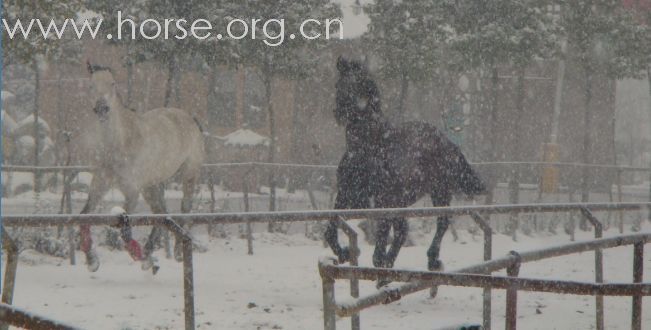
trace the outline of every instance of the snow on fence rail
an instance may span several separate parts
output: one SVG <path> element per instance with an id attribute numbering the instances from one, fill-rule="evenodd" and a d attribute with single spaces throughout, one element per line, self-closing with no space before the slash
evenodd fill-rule
<path id="1" fill-rule="evenodd" d="M 452 216 L 468 215 L 479 225 L 484 234 L 484 260 L 492 259 L 492 229 L 484 217 L 491 214 L 565 212 L 580 211 L 595 228 L 595 238 L 601 238 L 603 225 L 591 212 L 608 211 L 626 211 L 645 210 L 651 208 L 651 203 L 566 203 L 564 204 L 536 204 L 439 207 L 419 208 L 346 210 L 273 212 L 198 214 L 129 215 L 126 222 L 124 216 L 114 215 L 4 215 L 3 220 L 3 227 L 22 227 L 67 226 L 87 224 L 119 227 L 134 226 L 161 225 L 183 238 L 184 309 L 186 329 L 194 329 L 194 287 L 191 237 L 182 229 L 182 224 L 218 224 L 286 222 L 299 222 L 319 220 L 336 220 L 348 238 L 351 252 L 351 266 L 357 266 L 359 253 L 357 234 L 344 220 L 357 219 L 374 219 L 380 217 L 411 217 L 418 218 L 447 215 Z M 18 251 L 7 233 L 3 230 L 3 246 L 8 251 L 2 302 L 11 304 L 13 296 L 18 259 Z M 596 283 L 603 282 L 603 266 L 601 248 L 588 242 L 581 245 L 588 250 L 595 250 Z M 359 310 L 391 299 L 383 290 L 360 301 Z M 406 284 L 399 289 L 401 296 L 431 287 L 429 283 L 415 282 Z M 484 288 L 484 320 L 488 320 L 485 328 L 490 329 L 490 309 L 491 303 L 490 288 Z M 603 329 L 603 297 L 597 294 L 597 319 L 598 329 Z M 498 259 L 485 263 L 501 269 L 508 267 L 512 261 L 504 259 Z M 351 279 L 351 296 L 356 299 L 359 295 L 358 279 L 354 275 Z M 360 329 L 358 313 L 354 311 L 350 314 L 353 329 Z M 468 272 L 491 272 L 493 268 L 485 266 Z M 248 236 L 248 245 L 252 248 L 252 237 Z M 623 238 L 620 242 L 628 242 Z"/>
<path id="2" fill-rule="evenodd" d="M 618 165 L 598 164 L 591 164 L 567 162 L 552 162 L 530 161 L 502 161 L 498 162 L 470 162 L 474 166 L 533 166 L 538 167 L 545 166 L 568 167 L 583 167 L 618 170 L 636 172 L 651 172 L 651 168 L 647 167 L 622 166 Z M 203 165 L 204 169 L 235 167 L 256 167 L 279 168 L 304 169 L 337 170 L 337 165 L 298 164 L 288 163 L 247 162 L 237 162 L 235 163 L 212 163 Z M 76 171 L 91 171 L 95 168 L 86 165 L 70 166 L 34 166 L 12 165 L 2 165 L 2 171 L 13 172 L 58 172 L 67 170 Z"/>
<path id="3" fill-rule="evenodd" d="M 434 286 L 443 285 L 484 288 L 484 290 L 499 289 L 506 289 L 506 329 L 516 329 L 517 313 L 517 291 L 530 291 L 551 293 L 595 296 L 601 299 L 605 296 L 632 296 L 632 329 L 642 330 L 642 296 L 651 296 L 651 283 L 642 283 L 644 244 L 651 242 L 651 234 L 635 234 L 564 245 L 521 253 L 512 251 L 508 256 L 450 272 L 413 271 L 336 265 L 336 261 L 330 258 L 319 260 L 319 271 L 323 282 L 324 330 L 336 330 L 335 315 L 345 317 L 356 314 L 364 309 L 381 304 L 387 304 L 400 299 L 404 295 Z M 593 283 L 570 281 L 523 278 L 518 278 L 519 268 L 522 263 L 589 251 L 602 252 L 600 250 L 633 244 L 633 284 L 615 283 L 603 284 L 601 279 Z M 374 294 L 360 298 L 346 304 L 336 304 L 334 292 L 334 283 L 336 279 L 353 279 L 368 280 L 385 280 L 410 282 L 396 288 L 385 287 Z M 597 305 L 597 329 L 603 329 L 603 303 Z M 484 304 L 484 329 L 491 329 L 490 310 L 487 315 Z M 489 273 L 505 269 L 508 276 L 493 276 Z M 602 272 L 598 267 L 595 272 Z"/>

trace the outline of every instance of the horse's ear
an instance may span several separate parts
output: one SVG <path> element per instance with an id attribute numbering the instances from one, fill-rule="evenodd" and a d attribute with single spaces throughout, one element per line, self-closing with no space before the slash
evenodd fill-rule
<path id="1" fill-rule="evenodd" d="M 88 59 L 86 62 L 88 72 L 92 75 L 93 73 L 94 75 L 94 71 L 95 71 L 93 66 Z"/>
<path id="2" fill-rule="evenodd" d="M 337 68 L 340 73 L 342 73 L 347 70 L 348 66 L 348 62 L 344 57 L 343 55 L 340 55 L 337 60 Z"/>

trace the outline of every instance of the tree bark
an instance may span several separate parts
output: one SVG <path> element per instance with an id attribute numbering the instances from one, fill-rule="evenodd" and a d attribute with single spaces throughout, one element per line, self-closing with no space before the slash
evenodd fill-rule
<path id="1" fill-rule="evenodd" d="M 522 160 L 522 135 L 523 131 L 522 122 L 524 115 L 525 87 L 525 78 L 526 68 L 524 65 L 517 68 L 517 86 L 516 109 L 516 116 L 514 124 L 515 134 L 513 144 L 513 154 L 516 160 Z M 519 204 L 519 187 L 521 175 L 520 168 L 515 166 L 511 168 L 510 197 L 510 204 Z M 509 231 L 515 241 L 519 221 L 517 212 L 510 215 L 510 226 Z"/>
<path id="2" fill-rule="evenodd" d="M 34 98 L 34 107 L 33 111 L 34 123 L 34 133 L 33 131 L 34 139 L 34 166 L 37 167 L 40 165 L 39 152 L 40 151 L 39 124 L 40 100 L 39 99 L 41 86 L 40 85 L 40 70 L 38 64 L 38 60 L 35 58 L 32 63 L 32 67 L 34 72 L 35 83 Z M 41 192 L 41 175 L 38 171 L 34 171 L 34 192 Z"/>
<path id="3" fill-rule="evenodd" d="M 164 100 L 164 106 L 169 107 L 171 103 L 173 95 L 177 104 L 179 98 L 178 91 L 178 64 L 175 56 L 170 55 L 170 57 L 168 60 L 168 79 L 166 85 Z"/>
<path id="4" fill-rule="evenodd" d="M 265 88 L 265 93 L 267 101 L 269 131 L 270 139 L 268 158 L 268 163 L 274 163 L 275 159 L 276 137 L 276 132 L 274 111 L 272 93 L 272 74 L 268 71 L 263 73 L 263 77 Z M 273 167 L 269 173 L 268 181 L 270 190 L 269 203 L 269 211 L 276 211 L 276 183 Z M 268 232 L 274 232 L 275 230 L 276 224 L 271 222 L 268 224 Z"/>
<path id="5" fill-rule="evenodd" d="M 131 60 L 129 60 L 126 65 L 127 73 L 127 97 L 126 104 L 129 108 L 130 107 L 133 99 L 133 95 L 134 75 L 134 66 Z"/>
<path id="6" fill-rule="evenodd" d="M 406 99 L 408 94 L 409 84 L 408 78 L 406 73 L 401 74 L 401 86 L 399 100 L 397 117 L 401 123 L 403 121 L 405 113 L 405 107 Z"/>
<path id="7" fill-rule="evenodd" d="M 590 134 L 592 126 L 592 115 L 590 108 L 592 101 L 592 71 L 589 67 L 585 67 L 584 111 L 584 126 L 583 147 L 582 160 L 584 164 L 591 164 L 591 151 L 592 147 L 591 134 Z M 589 167 L 584 167 L 583 171 L 582 188 L 582 202 L 586 202 L 589 200 L 590 180 L 590 171 Z"/>
<path id="8" fill-rule="evenodd" d="M 590 65 L 588 63 L 584 68 L 585 79 L 584 100 L 584 125 L 583 148 L 583 153 L 582 160 L 584 164 L 590 164 L 592 161 L 592 143 L 591 139 L 592 119 L 592 115 L 590 107 L 592 102 L 592 87 L 593 71 Z M 581 202 L 585 203 L 589 201 L 591 185 L 591 175 L 592 169 L 588 166 L 583 167 L 581 187 L 582 191 L 581 196 Z M 587 221 L 582 217 L 580 224 L 580 228 L 583 230 L 587 230 Z"/>
<path id="9" fill-rule="evenodd" d="M 489 160 L 494 161 L 498 159 L 495 154 L 496 150 L 495 146 L 497 141 L 498 100 L 499 84 L 498 67 L 494 63 L 491 67 L 491 99 L 490 128 L 489 137 L 490 141 L 489 156 Z M 487 195 L 486 193 L 485 204 L 488 205 L 493 204 L 495 184 L 496 185 L 498 171 L 494 168 L 491 168 L 488 172 Z"/>
<path id="10" fill-rule="evenodd" d="M 647 77 L 649 90 L 649 94 L 651 97 L 651 67 L 650 65 L 647 69 Z M 647 220 L 650 222 L 651 222 L 651 212 L 647 212 L 648 214 Z M 651 202 L 651 184 L 650 182 L 649 189 L 649 199 Z M 651 106 L 650 108 L 650 117 L 651 115 Z M 650 177 L 650 181 L 651 183 L 651 179 Z M 650 175 L 651 177 L 651 172 Z"/>

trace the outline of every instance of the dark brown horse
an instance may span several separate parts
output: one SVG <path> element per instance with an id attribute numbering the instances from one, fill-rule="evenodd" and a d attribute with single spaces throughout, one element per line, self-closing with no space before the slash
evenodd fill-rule
<path id="1" fill-rule="evenodd" d="M 434 206 L 449 206 L 454 194 L 462 193 L 470 197 L 481 194 L 485 191 L 485 185 L 471 167 L 459 148 L 434 126 L 423 122 L 408 122 L 398 126 L 391 125 L 382 115 L 379 90 L 362 62 L 348 60 L 340 56 L 337 64 L 339 79 L 336 85 L 336 102 L 335 117 L 338 123 L 346 128 L 346 151 L 337 170 L 338 192 L 335 204 L 335 209 L 392 208 L 402 208 L 410 206 L 429 193 Z M 373 263 L 375 267 L 391 268 L 407 237 L 408 225 L 405 218 L 384 218 L 378 219 Z M 437 230 L 427 254 L 429 270 L 442 270 L 439 254 L 442 239 L 450 223 L 448 216 L 438 218 Z M 328 243 L 341 262 L 347 261 L 350 257 L 348 248 L 339 246 L 336 221 L 331 221 L 325 235 Z M 393 240 L 387 252 L 390 229 L 393 228 Z"/>

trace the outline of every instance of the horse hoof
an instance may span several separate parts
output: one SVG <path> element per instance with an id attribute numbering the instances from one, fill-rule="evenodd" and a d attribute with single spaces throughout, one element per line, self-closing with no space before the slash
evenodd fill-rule
<path id="1" fill-rule="evenodd" d="M 174 251 L 174 261 L 175 259 L 178 263 L 179 262 L 183 261 L 183 252 L 181 248 L 175 248 Z"/>
<path id="2" fill-rule="evenodd" d="M 89 251 L 86 254 L 86 259 L 87 267 L 88 271 L 93 272 L 97 272 L 100 266 L 100 264 L 98 256 L 95 250 L 94 249 Z"/>
<path id="3" fill-rule="evenodd" d="M 442 261 L 438 260 L 430 260 L 428 263 L 428 270 L 431 271 L 435 271 L 439 272 L 444 271 L 444 265 Z"/>
<path id="4" fill-rule="evenodd" d="M 392 282 L 389 280 L 378 280 L 376 283 L 376 287 L 377 289 L 381 289 L 381 288 L 386 286 Z"/>
<path id="5" fill-rule="evenodd" d="M 429 295 L 430 293 L 430 298 L 435 298 L 437 296 L 438 290 L 438 286 L 436 286 L 431 288 L 430 287 Z"/>
<path id="6" fill-rule="evenodd" d="M 209 250 L 208 249 L 205 245 L 198 243 L 194 243 L 193 241 L 193 251 L 199 253 L 205 253 Z"/>
<path id="7" fill-rule="evenodd" d="M 348 247 L 343 247 L 338 255 L 338 259 L 340 265 L 341 264 L 350 261 L 350 251 Z"/>
<path id="8" fill-rule="evenodd" d="M 146 270 L 152 269 L 152 270 L 155 275 L 157 271 L 159 267 L 156 263 L 157 262 L 156 258 L 152 256 L 148 256 L 143 259 L 141 265 L 141 269 L 144 271 L 148 271 Z"/>

